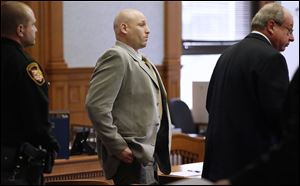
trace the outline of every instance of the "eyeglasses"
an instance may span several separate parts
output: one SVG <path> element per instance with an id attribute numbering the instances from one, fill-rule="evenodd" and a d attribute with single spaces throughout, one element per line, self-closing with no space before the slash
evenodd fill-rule
<path id="1" fill-rule="evenodd" d="M 282 27 L 286 29 L 287 29 L 287 30 L 289 34 L 289 35 L 293 35 L 293 31 L 295 31 L 293 29 L 283 25 L 279 25 Z"/>
<path id="2" fill-rule="evenodd" d="M 278 23 L 278 22 L 275 21 L 276 24 L 281 27 L 285 28 L 288 32 L 289 35 L 293 35 L 293 31 L 295 31 L 293 29 Z"/>

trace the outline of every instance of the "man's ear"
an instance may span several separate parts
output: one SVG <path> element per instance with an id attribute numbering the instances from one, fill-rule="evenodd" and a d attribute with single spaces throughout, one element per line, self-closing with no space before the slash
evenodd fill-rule
<path id="1" fill-rule="evenodd" d="M 23 31 L 24 33 L 24 28 L 23 24 L 20 24 L 17 28 L 16 33 L 17 31 L 17 36 L 22 37 L 24 36 Z"/>
<path id="2" fill-rule="evenodd" d="M 275 31 L 276 22 L 273 20 L 269 20 L 267 24 L 267 32 L 272 35 L 273 35 L 273 34 Z"/>
<path id="3" fill-rule="evenodd" d="M 127 24 L 123 23 L 121 23 L 120 27 L 120 31 L 124 34 L 126 34 L 128 30 L 127 31 L 128 27 Z"/>

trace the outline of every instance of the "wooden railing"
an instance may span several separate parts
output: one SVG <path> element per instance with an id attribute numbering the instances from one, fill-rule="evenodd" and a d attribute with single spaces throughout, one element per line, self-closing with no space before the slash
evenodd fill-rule
<path id="1" fill-rule="evenodd" d="M 48 182 L 50 182 L 64 180 L 90 179 L 106 180 L 105 179 L 103 171 L 103 170 L 99 162 L 98 157 L 97 155 L 87 156 L 89 155 L 79 155 L 77 156 L 72 156 L 71 155 L 69 159 L 59 159 L 55 160 L 55 164 L 53 168 L 53 170 L 51 174 L 44 174 L 46 184 Z"/>
<path id="2" fill-rule="evenodd" d="M 205 141 L 205 137 L 202 137 L 194 135 L 194 136 L 182 133 L 177 133 L 172 135 L 171 154 L 171 164 L 173 165 L 177 165 L 190 163 L 201 162 L 204 160 Z"/>

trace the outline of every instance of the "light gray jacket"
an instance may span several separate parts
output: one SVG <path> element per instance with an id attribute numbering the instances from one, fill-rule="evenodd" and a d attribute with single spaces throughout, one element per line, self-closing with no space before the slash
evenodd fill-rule
<path id="1" fill-rule="evenodd" d="M 97 146 L 98 154 L 102 164 L 106 178 L 111 179 L 116 171 L 120 162 L 116 157 L 121 151 L 128 147 L 132 150 L 134 155 L 141 163 L 146 164 L 153 160 L 154 155 L 161 171 L 166 174 L 170 173 L 171 169 L 170 162 L 171 125 L 167 101 L 167 96 L 164 86 L 157 70 L 154 65 L 152 65 L 157 77 L 156 79 L 153 73 L 137 55 L 133 49 L 121 42 L 117 41 L 115 46 L 107 50 L 98 60 L 90 82 L 90 85 L 86 99 L 86 107 L 97 134 Z M 160 88 L 161 93 L 163 112 L 161 119 L 157 108 L 157 94 Z"/>

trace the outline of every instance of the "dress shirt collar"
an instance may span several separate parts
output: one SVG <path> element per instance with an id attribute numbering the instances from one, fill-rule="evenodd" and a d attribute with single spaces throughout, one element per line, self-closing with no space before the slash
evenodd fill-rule
<path id="1" fill-rule="evenodd" d="M 116 45 L 120 46 L 128 50 L 131 54 L 132 55 L 134 56 L 141 61 L 142 59 L 142 54 L 134 50 L 133 48 L 126 44 L 122 42 L 117 40 L 116 43 Z"/>
<path id="2" fill-rule="evenodd" d="M 253 33 L 258 34 L 262 36 L 272 45 L 272 44 L 269 39 L 269 38 L 262 33 L 258 31 L 254 31 L 250 32 Z"/>

